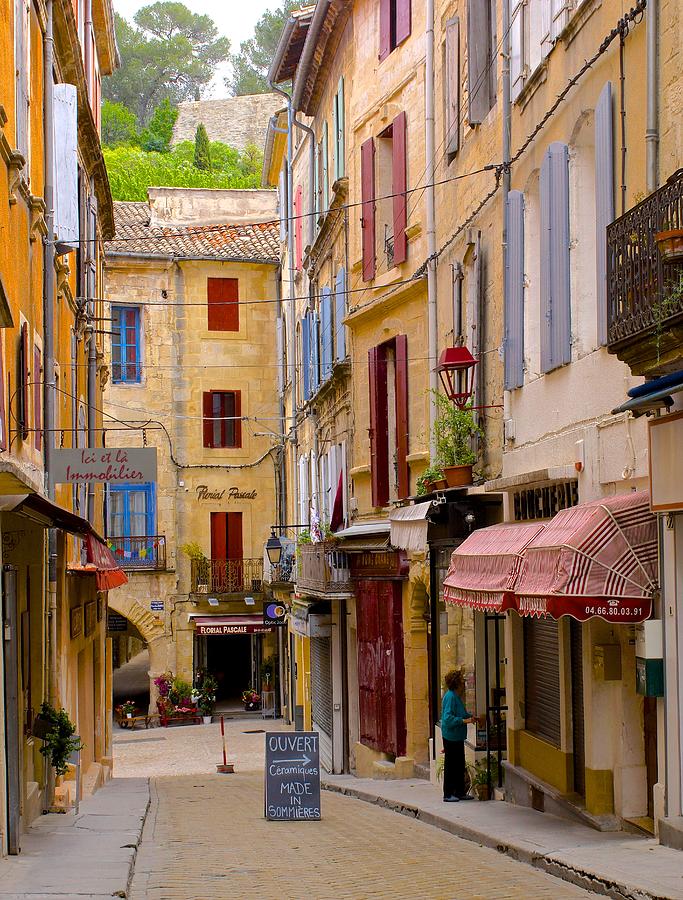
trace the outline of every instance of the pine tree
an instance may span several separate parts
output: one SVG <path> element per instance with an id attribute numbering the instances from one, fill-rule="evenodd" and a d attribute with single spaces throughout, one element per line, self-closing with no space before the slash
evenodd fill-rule
<path id="1" fill-rule="evenodd" d="M 198 169 L 204 171 L 211 171 L 210 145 L 208 135 L 204 124 L 200 123 L 197 128 L 195 138 L 194 166 Z"/>

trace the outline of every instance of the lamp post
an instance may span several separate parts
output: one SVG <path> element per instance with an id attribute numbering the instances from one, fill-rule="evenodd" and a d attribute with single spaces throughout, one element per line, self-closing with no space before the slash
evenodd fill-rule
<path id="1" fill-rule="evenodd" d="M 466 408 L 473 398 L 475 368 L 478 362 L 466 346 L 448 347 L 442 352 L 436 369 L 443 385 L 446 396 L 461 410 Z"/>

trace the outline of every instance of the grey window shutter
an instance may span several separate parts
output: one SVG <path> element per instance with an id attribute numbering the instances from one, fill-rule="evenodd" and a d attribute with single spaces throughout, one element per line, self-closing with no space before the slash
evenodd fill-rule
<path id="1" fill-rule="evenodd" d="M 346 357 L 346 330 L 347 326 L 342 323 L 346 315 L 346 274 L 344 268 L 340 268 L 337 272 L 335 286 L 335 356 L 337 361 L 343 361 Z"/>
<path id="2" fill-rule="evenodd" d="M 541 235 L 540 285 L 541 291 L 541 367 L 543 372 L 548 372 L 571 361 L 571 323 L 569 245 L 569 186 L 568 149 L 565 144 L 555 142 L 548 148 L 541 167 L 540 181 Z"/>
<path id="3" fill-rule="evenodd" d="M 596 298 L 597 302 L 598 342 L 603 346 L 607 341 L 607 259 L 606 228 L 614 220 L 614 172 L 613 139 L 613 107 L 611 82 L 607 82 L 600 95 L 595 109 L 595 185 L 596 207 L 596 271 L 597 285 Z"/>
<path id="4" fill-rule="evenodd" d="M 59 245 L 64 245 L 64 249 L 77 247 L 79 240 L 78 132 L 78 103 L 76 86 L 68 83 L 60 83 L 53 86 L 53 115 L 55 138 L 54 171 L 54 230 Z"/>
<path id="5" fill-rule="evenodd" d="M 321 348 L 321 382 L 323 383 L 332 375 L 333 361 L 333 345 L 334 339 L 333 330 L 332 307 L 332 295 L 329 287 L 323 287 L 321 294 L 321 334 L 320 338 Z"/>
<path id="6" fill-rule="evenodd" d="M 511 191 L 508 196 L 507 205 L 507 234 L 504 356 L 505 366 L 505 388 L 509 390 L 522 386 L 524 381 L 524 194 L 518 191 Z"/>
<path id="7" fill-rule="evenodd" d="M 491 27 L 489 0 L 469 0 L 467 10 L 467 45 L 468 67 L 469 123 L 474 124 L 482 122 L 491 108 L 489 68 L 492 32 Z"/>
<path id="8" fill-rule="evenodd" d="M 447 21 L 445 28 L 446 39 L 445 58 L 446 69 L 444 74 L 446 91 L 446 128 L 445 141 L 448 155 L 458 153 L 459 146 L 460 92 L 460 52 L 459 19 L 455 17 Z"/>

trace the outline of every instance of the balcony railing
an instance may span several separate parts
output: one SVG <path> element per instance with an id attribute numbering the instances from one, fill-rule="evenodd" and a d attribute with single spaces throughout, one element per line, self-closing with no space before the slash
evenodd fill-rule
<path id="1" fill-rule="evenodd" d="M 628 362 L 633 354 L 647 355 L 647 349 L 641 346 L 647 331 L 652 337 L 657 357 L 661 355 L 663 333 L 683 317 L 683 293 L 680 289 L 683 267 L 679 262 L 667 262 L 662 259 L 654 236 L 659 232 L 683 227 L 683 169 L 680 169 L 660 188 L 611 224 L 607 230 L 607 280 L 608 290 L 607 335 L 609 350 Z M 640 344 L 629 352 L 630 346 Z"/>
<path id="2" fill-rule="evenodd" d="M 297 551 L 298 559 L 296 580 L 297 590 L 305 590 L 320 594 L 344 594 L 352 592 L 352 588 L 348 556 L 346 552 L 333 548 L 328 545 L 318 543 L 300 546 Z"/>
<path id="3" fill-rule="evenodd" d="M 119 565 L 125 570 L 145 571 L 166 569 L 166 537 L 158 534 L 153 536 L 139 536 L 111 537 L 107 538 L 107 543 Z"/>
<path id="4" fill-rule="evenodd" d="M 191 567 L 191 589 L 193 593 L 240 593 L 261 592 L 263 584 L 263 559 L 226 560 L 214 559 L 193 559 Z"/>

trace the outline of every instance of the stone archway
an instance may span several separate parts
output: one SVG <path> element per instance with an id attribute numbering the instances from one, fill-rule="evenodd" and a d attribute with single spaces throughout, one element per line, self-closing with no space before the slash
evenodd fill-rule
<path id="1" fill-rule="evenodd" d="M 167 635 L 162 622 L 136 600 L 114 590 L 108 594 L 108 608 L 125 617 L 137 630 L 147 645 L 149 652 L 150 706 L 150 712 L 156 709 L 157 692 L 153 682 L 155 678 L 169 669 L 169 653 L 171 645 L 171 640 Z"/>

